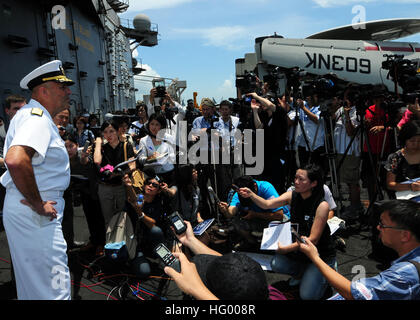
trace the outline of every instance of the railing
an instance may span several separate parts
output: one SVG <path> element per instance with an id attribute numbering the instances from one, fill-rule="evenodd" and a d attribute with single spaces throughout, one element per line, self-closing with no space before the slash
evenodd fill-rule
<path id="1" fill-rule="evenodd" d="M 127 28 L 131 29 L 135 29 L 134 25 L 133 24 L 133 19 L 128 19 L 120 18 L 120 22 L 121 26 Z M 156 32 L 158 33 L 158 25 L 155 23 L 151 23 L 150 30 L 147 31 Z"/>
<path id="2" fill-rule="evenodd" d="M 124 12 L 128 9 L 129 5 L 129 0 L 107 0 L 108 4 L 113 8 L 113 10 L 119 13 Z"/>

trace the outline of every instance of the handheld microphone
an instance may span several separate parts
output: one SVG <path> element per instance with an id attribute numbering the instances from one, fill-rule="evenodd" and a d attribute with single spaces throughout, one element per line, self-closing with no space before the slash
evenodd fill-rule
<path id="1" fill-rule="evenodd" d="M 210 197 L 213 203 L 216 202 L 216 204 L 219 204 L 220 202 L 220 200 L 215 192 L 211 186 L 208 186 L 209 195 L 212 197 Z"/>

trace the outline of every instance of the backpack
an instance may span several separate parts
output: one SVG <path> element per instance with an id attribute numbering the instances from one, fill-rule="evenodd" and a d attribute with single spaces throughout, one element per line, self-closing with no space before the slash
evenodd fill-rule
<path id="1" fill-rule="evenodd" d="M 122 211 L 114 215 L 111 219 L 107 227 L 106 236 L 105 255 L 111 259 L 119 261 L 125 261 L 129 260 L 134 259 L 136 254 L 137 240 L 135 232 L 130 218 L 126 212 Z"/>

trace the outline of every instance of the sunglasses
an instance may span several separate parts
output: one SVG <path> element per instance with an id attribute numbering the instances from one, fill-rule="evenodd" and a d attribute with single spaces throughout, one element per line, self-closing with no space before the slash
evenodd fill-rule
<path id="1" fill-rule="evenodd" d="M 149 181 L 151 182 L 146 183 L 146 185 L 151 185 L 155 188 L 159 188 L 161 186 L 157 183 L 153 182 Z"/>

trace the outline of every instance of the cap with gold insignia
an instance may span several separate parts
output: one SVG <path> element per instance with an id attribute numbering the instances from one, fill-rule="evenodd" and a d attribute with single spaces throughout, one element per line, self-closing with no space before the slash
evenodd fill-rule
<path id="1" fill-rule="evenodd" d="M 28 89 L 32 90 L 35 86 L 39 85 L 48 81 L 53 81 L 66 84 L 67 85 L 73 85 L 75 82 L 65 76 L 64 70 L 62 66 L 62 62 L 59 60 L 54 60 L 42 65 L 34 70 L 28 74 L 21 80 L 20 85 L 22 89 Z"/>

